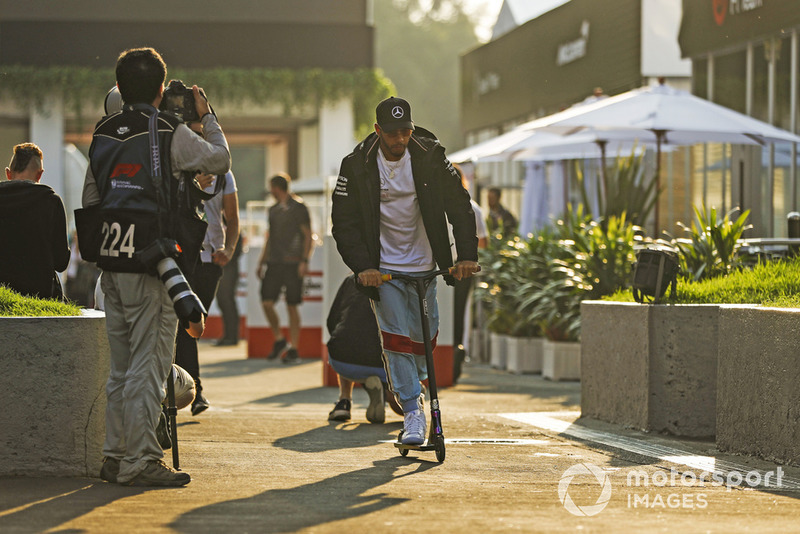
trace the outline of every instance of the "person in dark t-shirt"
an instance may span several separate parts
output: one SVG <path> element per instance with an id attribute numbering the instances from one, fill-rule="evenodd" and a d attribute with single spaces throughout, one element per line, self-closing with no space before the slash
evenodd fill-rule
<path id="1" fill-rule="evenodd" d="M 268 224 L 264 246 L 257 268 L 257 275 L 262 281 L 261 289 L 262 305 L 266 316 L 274 335 L 274 345 L 267 359 L 282 358 L 284 363 L 294 363 L 299 357 L 296 347 L 299 343 L 300 319 L 298 307 L 302 301 L 302 289 L 303 279 L 307 272 L 312 248 L 312 240 L 308 210 L 301 200 L 289 192 L 290 177 L 280 174 L 270 178 L 270 190 L 277 202 L 269 209 Z M 275 303 L 284 287 L 286 292 L 286 300 L 289 319 L 289 339 L 285 337 L 281 329 L 280 320 L 275 310 Z"/>
<path id="2" fill-rule="evenodd" d="M 50 186 L 39 183 L 44 171 L 41 150 L 33 143 L 16 144 L 10 165 L 4 169 L 8 181 L 0 182 L 0 250 L 0 285 L 5 285 L 24 295 L 59 299 L 63 297 L 60 283 L 56 281 L 56 271 L 63 272 L 67 267 L 71 256 L 67 236 L 65 209 L 61 198 Z"/>

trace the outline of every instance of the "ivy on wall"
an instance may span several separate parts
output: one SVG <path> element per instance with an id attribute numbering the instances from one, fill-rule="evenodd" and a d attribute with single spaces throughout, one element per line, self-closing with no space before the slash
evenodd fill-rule
<path id="1" fill-rule="evenodd" d="M 334 70 L 312 69 L 252 69 L 217 68 L 213 69 L 169 69 L 168 79 L 179 79 L 202 86 L 215 104 L 240 104 L 248 101 L 279 104 L 287 115 L 304 106 L 319 106 L 349 97 L 353 100 L 354 119 L 358 135 L 362 136 L 369 132 L 374 121 L 374 108 L 378 102 L 396 92 L 392 83 L 378 69 Z M 0 67 L 0 96 L 10 98 L 18 105 L 26 109 L 32 106 L 43 109 L 46 99 L 61 92 L 66 109 L 81 118 L 83 103 L 89 101 L 100 102 L 115 81 L 114 69 L 95 69 L 84 67 L 38 67 L 9 65 Z"/>

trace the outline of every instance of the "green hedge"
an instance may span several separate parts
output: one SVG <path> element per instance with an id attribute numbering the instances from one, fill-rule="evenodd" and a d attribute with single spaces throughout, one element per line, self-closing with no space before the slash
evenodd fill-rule
<path id="1" fill-rule="evenodd" d="M 800 258 L 769 262 L 760 264 L 751 269 L 740 270 L 721 277 L 694 282 L 678 281 L 675 299 L 669 298 L 669 291 L 662 302 L 676 304 L 755 304 L 767 306 L 800 308 Z M 632 290 L 625 289 L 603 299 L 611 301 L 633 302 Z"/>
<path id="2" fill-rule="evenodd" d="M 212 103 L 237 105 L 247 100 L 263 103 L 276 103 L 282 106 L 285 114 L 308 105 L 318 105 L 335 102 L 345 97 L 353 99 L 354 119 L 359 134 L 371 130 L 376 104 L 396 92 L 394 85 L 380 70 L 363 68 L 352 70 L 237 68 L 187 69 L 168 69 L 168 79 L 182 79 L 185 83 L 201 85 L 206 91 Z M 76 66 L 36 67 L 13 65 L 0 65 L 0 95 L 11 99 L 22 108 L 35 106 L 41 109 L 45 101 L 55 92 L 60 92 L 68 109 L 82 119 L 82 104 L 87 101 L 102 102 L 106 93 L 116 82 L 113 68 L 96 69 Z"/>
<path id="3" fill-rule="evenodd" d="M 68 303 L 64 303 L 52 300 L 34 298 L 23 296 L 16 292 L 4 286 L 0 286 L 0 316 L 11 317 L 35 317 L 58 316 L 77 316 L 81 315 L 81 307 L 74 304 Z"/>

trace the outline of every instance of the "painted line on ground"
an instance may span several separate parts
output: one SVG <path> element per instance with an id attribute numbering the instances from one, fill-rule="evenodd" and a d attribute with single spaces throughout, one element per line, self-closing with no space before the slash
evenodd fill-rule
<path id="1" fill-rule="evenodd" d="M 575 425 L 562 417 L 576 418 L 580 416 L 580 412 L 533 412 L 531 413 L 513 413 L 497 414 L 502 417 L 552 432 L 586 441 L 597 443 L 643 456 L 660 460 L 664 462 L 701 470 L 726 477 L 731 472 L 746 473 L 759 472 L 763 480 L 766 472 L 738 463 L 719 459 L 712 456 L 698 455 L 692 452 L 668 446 Z M 780 489 L 800 489 L 800 479 L 783 476 Z M 773 486 L 762 486 L 771 489 L 777 489 Z"/>
<path id="2" fill-rule="evenodd" d="M 445 445 L 470 445 L 475 444 L 480 445 L 484 444 L 493 445 L 548 445 L 550 442 L 546 440 L 530 439 L 496 438 L 445 438 Z M 398 440 L 380 440 L 379 443 L 396 443 Z"/>

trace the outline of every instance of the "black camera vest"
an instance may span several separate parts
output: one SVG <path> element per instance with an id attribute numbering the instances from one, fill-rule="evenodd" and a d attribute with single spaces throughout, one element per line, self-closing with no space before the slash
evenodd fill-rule
<path id="1" fill-rule="evenodd" d="M 159 153 L 151 161 L 151 143 L 149 135 L 150 116 L 157 110 L 149 105 L 126 106 L 122 111 L 105 117 L 97 124 L 89 152 L 90 165 L 101 197 L 99 208 L 101 223 L 100 249 L 97 264 L 103 270 L 119 272 L 146 272 L 145 268 L 133 255 L 161 237 L 170 237 L 169 213 L 174 207 L 176 186 L 170 163 L 170 150 L 173 132 L 182 121 L 171 115 L 159 112 L 157 122 Z M 160 188 L 152 181 L 153 162 L 160 165 Z"/>

